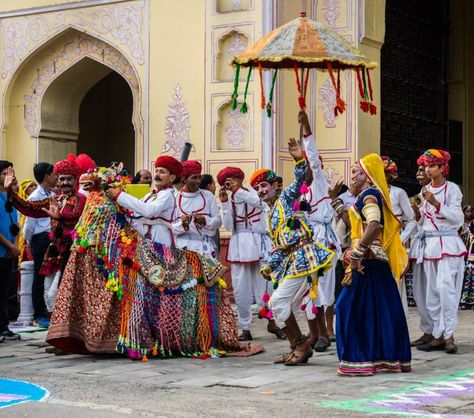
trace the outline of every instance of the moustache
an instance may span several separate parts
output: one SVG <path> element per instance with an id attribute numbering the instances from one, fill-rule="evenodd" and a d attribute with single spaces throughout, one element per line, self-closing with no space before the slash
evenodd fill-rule
<path id="1" fill-rule="evenodd" d="M 161 181 L 161 178 L 157 176 L 157 177 L 154 178 L 154 181 L 157 182 Z"/>

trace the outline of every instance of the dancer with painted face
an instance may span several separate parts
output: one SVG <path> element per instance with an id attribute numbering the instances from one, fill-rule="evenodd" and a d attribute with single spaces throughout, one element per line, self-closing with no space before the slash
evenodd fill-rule
<path id="1" fill-rule="evenodd" d="M 130 215 L 130 223 L 141 235 L 163 245 L 170 247 L 175 247 L 175 242 L 174 235 L 171 226 L 175 219 L 176 209 L 176 199 L 173 184 L 180 179 L 182 172 L 182 164 L 176 158 L 169 156 L 159 156 L 155 161 L 155 178 L 154 176 L 156 190 L 149 193 L 140 200 L 118 188 L 109 188 L 106 193 L 108 197 L 116 201 L 121 206 L 132 211 Z"/>
<path id="2" fill-rule="evenodd" d="M 457 347 L 454 342 L 454 333 L 458 320 L 458 307 L 462 289 L 465 262 L 464 258 L 467 253 L 466 248 L 458 234 L 459 228 L 463 225 L 464 217 L 461 206 L 462 194 L 459 188 L 455 183 L 448 181 L 450 154 L 443 150 L 431 149 L 426 151 L 421 158 L 431 183 L 423 188 L 422 192 L 424 200 L 420 213 L 421 217 L 419 222 L 423 229 L 419 242 L 420 247 L 418 262 L 422 263 L 427 280 L 426 298 L 427 308 L 433 321 L 433 340 L 417 346 L 417 349 L 424 351 L 443 350 L 450 354 L 457 352 Z"/>
<path id="3" fill-rule="evenodd" d="M 250 331 L 252 319 L 251 306 L 254 299 L 261 308 L 265 308 L 273 286 L 261 276 L 259 270 L 269 257 L 272 249 L 272 242 L 268 234 L 268 206 L 258 195 L 255 190 L 245 188 L 242 184 L 244 180 L 244 172 L 238 167 L 227 167 L 218 172 L 217 179 L 220 186 L 219 197 L 221 205 L 223 224 L 226 229 L 232 232 L 227 256 L 227 260 L 231 265 L 232 286 L 237 307 L 238 319 L 242 332 L 239 338 L 242 342 L 252 340 L 252 336 Z M 277 327 L 273 319 L 269 319 L 267 330 L 281 339 L 285 338 L 283 331 Z"/>
<path id="4" fill-rule="evenodd" d="M 330 267 L 334 253 L 326 248 L 314 242 L 312 238 L 312 232 L 308 224 L 305 211 L 301 210 L 300 198 L 306 190 L 302 190 L 307 165 L 302 148 L 293 137 L 289 142 L 289 151 L 295 162 L 295 178 L 292 184 L 283 190 L 279 198 L 275 202 L 275 192 L 272 184 L 275 179 L 274 173 L 266 169 L 257 171 L 252 175 L 251 183 L 261 198 L 271 205 L 269 219 L 269 232 L 274 244 L 274 250 L 267 263 L 261 270 L 263 276 L 274 283 L 274 292 L 270 301 L 271 311 L 277 325 L 282 327 L 290 343 L 291 351 L 275 361 L 289 366 L 306 363 L 312 355 L 312 348 L 301 331 L 295 316 L 295 312 L 301 309 L 301 302 L 309 294 L 313 300 L 317 295 L 317 277 L 319 273 Z"/>
<path id="5" fill-rule="evenodd" d="M 172 225 L 172 228 L 176 238 L 176 247 L 186 249 L 217 258 L 218 254 L 217 248 L 213 238 L 216 232 L 220 227 L 222 223 L 218 207 L 214 195 L 209 191 L 200 189 L 200 185 L 202 168 L 201 164 L 195 160 L 188 160 L 183 163 L 182 180 L 184 187 L 180 190 L 176 192 L 177 208 L 175 219 Z"/>

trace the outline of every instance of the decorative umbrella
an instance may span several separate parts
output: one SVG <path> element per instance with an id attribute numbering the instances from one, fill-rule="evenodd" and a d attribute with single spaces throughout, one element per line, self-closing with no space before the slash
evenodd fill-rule
<path id="1" fill-rule="evenodd" d="M 359 50 L 338 34 L 319 23 L 306 17 L 306 12 L 301 12 L 300 17 L 293 20 L 267 34 L 242 53 L 233 58 L 232 63 L 236 69 L 235 74 L 234 89 L 232 97 L 232 108 L 236 110 L 237 104 L 239 76 L 241 67 L 249 67 L 244 93 L 244 98 L 240 111 L 245 114 L 247 110 L 246 100 L 252 68 L 257 68 L 259 73 L 261 88 L 261 109 L 267 108 L 267 115 L 271 117 L 273 94 L 278 69 L 291 69 L 295 71 L 297 88 L 299 94 L 298 103 L 301 109 L 306 108 L 305 99 L 310 68 L 320 69 L 328 71 L 334 88 L 336 92 L 336 104 L 334 110 L 336 116 L 345 111 L 345 102 L 340 96 L 340 70 L 349 69 L 356 69 L 360 96 L 361 96 L 360 106 L 363 111 L 372 114 L 376 114 L 376 107 L 373 103 L 373 92 L 369 69 L 375 68 L 377 64 L 368 60 Z M 263 69 L 274 69 L 269 97 L 266 105 L 263 83 Z"/>

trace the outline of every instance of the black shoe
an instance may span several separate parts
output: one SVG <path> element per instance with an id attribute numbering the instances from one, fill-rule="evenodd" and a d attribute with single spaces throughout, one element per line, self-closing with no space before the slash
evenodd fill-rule
<path id="1" fill-rule="evenodd" d="M 5 337 L 4 336 L 0 336 L 0 343 L 3 343 L 5 341 Z"/>
<path id="2" fill-rule="evenodd" d="M 320 338 L 317 341 L 314 346 L 314 350 L 317 352 L 325 352 L 327 349 L 331 344 L 331 342 L 330 341 L 326 342 L 324 339 Z"/>
<path id="3" fill-rule="evenodd" d="M 239 341 L 252 341 L 253 339 L 253 338 L 249 330 L 242 330 L 242 332 L 240 336 L 239 337 Z"/>
<path id="4" fill-rule="evenodd" d="M 18 334 L 14 333 L 10 330 L 7 329 L 0 334 L 7 340 L 21 340 L 21 336 Z"/>
<path id="5" fill-rule="evenodd" d="M 441 344 L 437 345 L 433 345 L 432 342 L 429 342 L 416 346 L 417 349 L 421 351 L 431 352 L 432 351 L 443 351 L 446 349 L 446 345 L 444 342 Z"/>

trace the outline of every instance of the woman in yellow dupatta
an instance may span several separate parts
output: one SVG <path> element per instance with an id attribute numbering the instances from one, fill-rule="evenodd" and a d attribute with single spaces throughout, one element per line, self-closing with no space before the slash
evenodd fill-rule
<path id="1" fill-rule="evenodd" d="M 371 375 L 381 371 L 411 371 L 411 352 L 407 324 L 399 294 L 397 284 L 408 263 L 408 257 L 399 235 L 401 224 L 393 213 L 383 166 L 380 156 L 376 154 L 370 154 L 356 163 L 352 170 L 351 183 L 351 193 L 358 198 L 350 211 L 352 245 L 345 256 L 349 266 L 348 276 L 345 282 L 346 286 L 339 297 L 336 307 L 337 317 L 337 346 L 340 363 L 338 375 Z"/>

